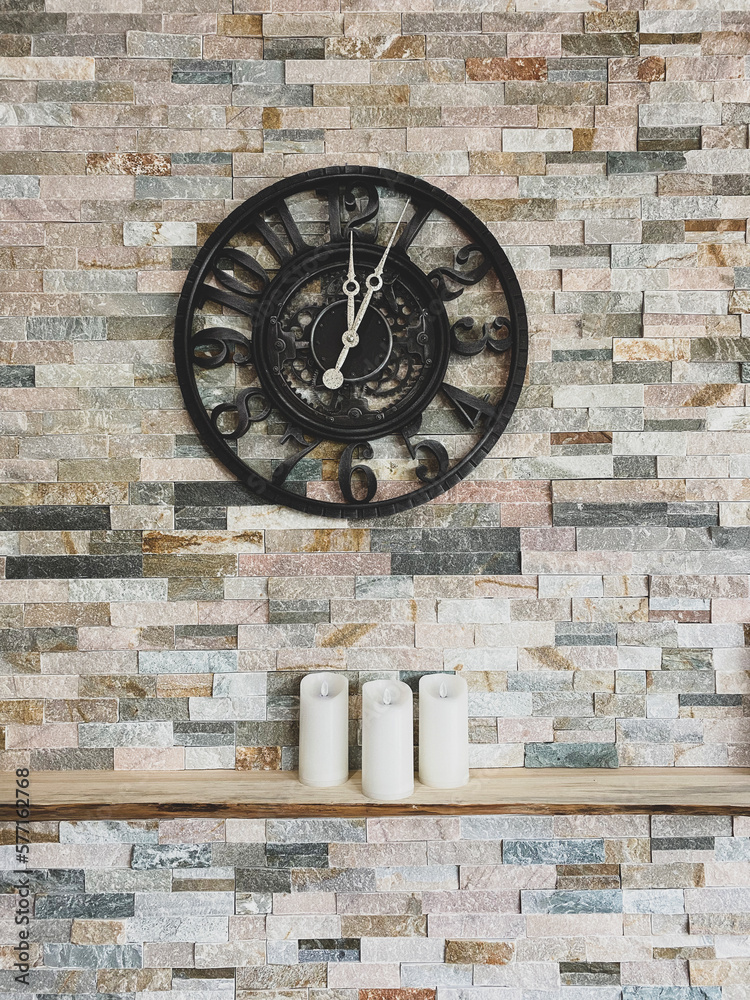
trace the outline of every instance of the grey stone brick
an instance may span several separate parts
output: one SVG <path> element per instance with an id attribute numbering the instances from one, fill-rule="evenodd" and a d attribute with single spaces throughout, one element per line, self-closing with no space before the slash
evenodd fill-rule
<path id="1" fill-rule="evenodd" d="M 640 174 L 649 172 L 660 173 L 683 170 L 686 168 L 686 159 L 683 152 L 669 152 L 665 150 L 650 152 L 607 152 L 607 171 L 611 174 L 634 173 Z"/>
<path id="2" fill-rule="evenodd" d="M 30 891 L 34 893 L 84 893 L 84 871 L 80 869 L 29 869 L 23 872 Z M 0 887 L 4 893 L 9 892 L 15 892 L 19 885 L 18 875 L 14 872 L 7 871 L 0 873 Z"/>
<path id="3" fill-rule="evenodd" d="M 619 890 L 588 891 L 584 890 L 521 890 L 521 913 L 618 913 L 623 911 L 623 893 Z"/>
<path id="4" fill-rule="evenodd" d="M 524 766 L 529 767 L 601 767 L 612 768 L 620 766 L 615 743 L 526 743 Z"/>
<path id="5" fill-rule="evenodd" d="M 613 456 L 613 474 L 615 479 L 658 479 L 658 473 L 657 456 Z"/>
<path id="6" fill-rule="evenodd" d="M 35 384 L 35 370 L 33 365 L 2 365 L 0 368 L 0 387 L 33 387 Z"/>
<path id="7" fill-rule="evenodd" d="M 617 633 L 615 625 L 602 622 L 587 623 L 583 622 L 555 622 L 555 645 L 560 646 L 590 646 L 615 645 L 617 641 Z"/>
<path id="8" fill-rule="evenodd" d="M 11 579 L 44 579 L 141 577 L 143 573 L 141 556 L 117 555 L 102 556 L 72 555 L 50 556 L 8 556 L 6 562 L 6 578 Z"/>
<path id="9" fill-rule="evenodd" d="M 190 200 L 213 199 L 229 199 L 232 195 L 232 178 L 214 177 L 158 177 L 141 175 L 135 178 L 135 192 L 137 198 L 186 199 Z"/>
<path id="10" fill-rule="evenodd" d="M 234 60 L 232 64 L 233 83 L 238 84 L 284 84 L 285 80 L 284 69 L 284 63 L 283 59 L 274 60 L 267 57 L 263 60 Z M 311 58 L 298 56 L 295 58 Z M 273 40 L 267 39 L 266 44 Z M 281 40 L 273 39 L 274 43 Z M 302 38 L 296 41 L 302 42 Z"/>
<path id="11" fill-rule="evenodd" d="M 114 752 L 112 748 L 90 749 L 45 749 L 31 750 L 31 769 L 42 771 L 108 770 L 114 770 Z"/>
<path id="12" fill-rule="evenodd" d="M 254 894 L 288 893 L 292 890 L 290 869 L 276 869 L 263 867 L 252 869 L 236 869 L 236 890 Z M 251 909 L 244 912 L 263 912 Z"/>
<path id="13" fill-rule="evenodd" d="M 139 669 L 142 674 L 177 674 L 233 672 L 237 670 L 237 653 L 233 651 L 196 651 L 144 651 L 139 653 Z"/>
<path id="14" fill-rule="evenodd" d="M 461 839 L 469 841 L 500 841 L 506 839 L 529 839 L 552 838 L 554 834 L 554 825 L 552 816 L 528 816 L 504 815 L 502 816 L 462 816 L 460 820 Z"/>
<path id="15" fill-rule="evenodd" d="M 309 842 L 298 844 L 266 844 L 266 863 L 268 867 L 284 869 L 291 868 L 329 868 L 328 843 L 322 843 L 318 844 Z"/>
<path id="16" fill-rule="evenodd" d="M 211 844 L 189 845 L 142 845 L 136 844 L 133 849 L 131 865 L 134 870 L 145 870 L 163 868 L 205 868 L 211 865 Z"/>
<path id="17" fill-rule="evenodd" d="M 599 504 L 577 503 L 558 503 L 553 505 L 553 523 L 557 525 L 592 526 L 599 525 L 606 526 L 629 525 L 667 525 L 667 503 L 649 503 Z"/>
<path id="18" fill-rule="evenodd" d="M 84 506 L 80 505 L 47 505 L 43 506 L 0 507 L 0 530 L 6 531 L 73 530 L 110 529 L 110 507 L 101 505 Z"/>
<path id="19" fill-rule="evenodd" d="M 40 197 L 40 182 L 38 177 L 27 175 L 20 175 L 10 176 L 6 175 L 0 179 L 0 197 L 10 199 L 32 199 Z"/>
<path id="20" fill-rule="evenodd" d="M 272 37 L 264 37 L 264 60 L 281 61 L 299 59 L 325 59 L 325 39 L 312 37 Z"/>
<path id="21" fill-rule="evenodd" d="M 606 59 L 594 57 L 590 58 L 580 58 L 570 57 L 557 59 L 553 58 L 547 60 L 547 79 L 551 82 L 580 82 L 584 81 L 607 82 L 607 66 Z"/>
<path id="22" fill-rule="evenodd" d="M 318 843 L 323 842 L 352 843 L 364 843 L 366 839 L 365 821 L 358 819 L 349 820 L 339 819 L 274 819 L 267 821 L 266 835 L 269 843 L 286 844 Z"/>
<path id="23" fill-rule="evenodd" d="M 326 600 L 269 600 L 269 624 L 284 624 L 330 622 L 330 602 Z"/>
<path id="24" fill-rule="evenodd" d="M 355 938 L 340 938 L 338 939 L 299 939 L 298 944 L 298 961 L 302 963 L 323 962 L 360 962 L 360 940 Z"/>
<path id="25" fill-rule="evenodd" d="M 503 840 L 503 864 L 518 865 L 545 864 L 595 864 L 604 862 L 605 858 L 604 840 L 593 838 L 576 840 L 551 840 L 547 841 L 523 840 Z"/>
<path id="26" fill-rule="evenodd" d="M 60 893 L 52 895 L 40 895 L 36 896 L 34 913 L 36 917 L 50 919 L 66 917 L 108 919 L 134 916 L 134 896 L 130 894 L 115 893 L 107 894 L 88 893 L 64 895 Z"/>
<path id="27" fill-rule="evenodd" d="M 232 70 L 233 64 L 227 60 L 179 59 L 174 59 L 173 64 L 171 82 L 175 84 L 229 84 L 233 83 Z"/>
<path id="28" fill-rule="evenodd" d="M 138 969 L 142 967 L 142 946 L 134 944 L 118 945 L 86 945 L 64 944 L 45 944 L 44 949 L 44 964 L 50 968 L 81 969 L 89 968 L 94 969 L 108 968 L 113 969 Z"/>

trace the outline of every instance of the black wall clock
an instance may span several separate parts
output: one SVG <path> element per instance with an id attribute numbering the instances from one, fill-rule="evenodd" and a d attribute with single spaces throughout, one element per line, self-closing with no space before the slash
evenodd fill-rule
<path id="1" fill-rule="evenodd" d="M 342 167 L 310 171 L 273 184 L 231 213 L 202 248 L 189 272 L 179 302 L 175 330 L 175 355 L 179 381 L 188 411 L 207 449 L 262 500 L 332 517 L 353 518 L 393 514 L 433 499 L 471 473 L 489 453 L 508 423 L 520 393 L 527 361 L 527 320 L 520 287 L 508 259 L 486 226 L 455 198 L 416 177 L 369 167 Z"/>

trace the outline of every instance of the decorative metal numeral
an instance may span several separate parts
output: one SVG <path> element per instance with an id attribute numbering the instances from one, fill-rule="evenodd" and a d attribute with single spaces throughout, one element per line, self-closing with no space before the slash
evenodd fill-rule
<path id="1" fill-rule="evenodd" d="M 252 344 L 243 334 L 230 328 L 220 327 L 208 327 L 191 337 L 191 350 L 194 363 L 203 369 L 212 369 L 220 367 L 230 358 L 238 366 L 249 365 L 252 361 Z"/>
<path id="2" fill-rule="evenodd" d="M 365 238 L 360 228 L 370 220 L 375 220 L 374 230 L 365 237 L 371 242 L 376 242 L 379 228 L 378 219 L 380 204 L 377 188 L 371 184 L 362 184 L 361 187 L 367 197 L 367 202 L 363 209 L 351 217 L 344 228 L 344 238 L 348 238 L 352 230 L 357 231 L 359 236 Z M 353 185 L 347 189 L 344 198 L 344 205 L 348 212 L 358 211 L 359 205 L 356 195 L 356 191 L 361 185 Z"/>
<path id="3" fill-rule="evenodd" d="M 347 503 L 369 503 L 374 497 L 377 491 L 378 485 L 376 476 L 372 469 L 364 465 L 352 466 L 355 450 L 362 448 L 361 458 L 365 460 L 371 460 L 374 455 L 373 449 L 368 442 L 355 442 L 344 449 L 340 458 L 338 470 L 338 480 L 341 491 Z M 352 489 L 352 478 L 355 473 L 361 473 L 365 480 L 365 497 L 360 499 L 354 496 Z"/>
<path id="4" fill-rule="evenodd" d="M 444 382 L 441 387 L 445 395 L 449 398 L 468 425 L 474 429 L 482 416 L 491 417 L 495 415 L 495 407 L 487 399 L 474 396 L 459 388 Z"/>
<path id="5" fill-rule="evenodd" d="M 418 465 L 415 471 L 418 478 L 425 483 L 434 482 L 448 471 L 450 467 L 450 460 L 446 448 L 439 442 L 432 439 L 427 439 L 417 442 L 413 441 L 413 435 L 418 433 L 421 422 L 421 416 L 410 424 L 403 428 L 401 432 L 410 455 L 414 459 L 418 459 L 418 453 L 420 449 L 430 452 L 437 463 L 437 472 L 431 476 L 428 467 L 422 464 Z"/>
<path id="6" fill-rule="evenodd" d="M 463 293 L 464 288 L 478 283 L 490 271 L 490 263 L 486 258 L 481 246 L 477 244 L 470 244 L 457 251 L 455 258 L 456 266 L 465 265 L 473 254 L 480 254 L 480 263 L 470 270 L 459 271 L 454 268 L 439 267 L 432 270 L 427 277 L 433 283 L 440 298 L 444 301 L 449 301 L 459 297 Z"/>
<path id="7" fill-rule="evenodd" d="M 259 422 L 266 419 L 271 413 L 272 407 L 267 403 L 264 390 L 257 387 L 250 387 L 239 392 L 234 404 L 220 404 L 211 411 L 211 423 L 222 437 L 229 440 L 235 440 L 243 436 L 247 431 L 252 423 Z M 236 412 L 237 416 L 237 426 L 233 432 L 222 432 L 219 427 L 219 420 L 222 414 Z M 254 414 L 250 409 L 252 399 L 263 399 L 262 409 Z"/>
<path id="8" fill-rule="evenodd" d="M 320 438 L 315 438 L 312 443 L 308 443 L 304 433 L 300 428 L 290 424 L 286 428 L 280 442 L 282 444 L 289 440 L 294 440 L 303 446 L 302 448 L 291 456 L 281 461 L 275 468 L 272 474 L 272 482 L 276 485 L 282 485 L 296 464 L 320 444 Z"/>
<path id="9" fill-rule="evenodd" d="M 456 321 L 451 328 L 450 335 L 452 349 L 457 353 L 464 356 L 473 356 L 479 354 L 487 347 L 499 354 L 512 348 L 512 338 L 510 334 L 510 322 L 507 318 L 498 316 L 491 321 L 484 324 L 482 336 L 474 340 L 462 338 L 461 333 L 467 333 L 475 327 L 475 319 L 467 316 Z M 500 330 L 506 330 L 507 336 L 500 338 L 493 337 L 493 333 Z"/>
<path id="10" fill-rule="evenodd" d="M 359 190 L 364 190 L 367 200 L 366 206 L 343 225 L 341 210 L 342 189 L 334 185 L 328 187 L 327 192 L 329 223 L 329 239 L 332 243 L 346 240 L 352 230 L 358 231 L 356 235 L 370 242 L 376 242 L 378 234 L 378 216 L 380 205 L 378 190 L 374 184 L 356 182 L 348 184 L 344 191 L 343 196 L 344 208 L 350 213 L 358 211 L 359 203 L 355 193 Z M 365 235 L 360 228 L 366 223 L 375 219 L 373 231 Z"/>

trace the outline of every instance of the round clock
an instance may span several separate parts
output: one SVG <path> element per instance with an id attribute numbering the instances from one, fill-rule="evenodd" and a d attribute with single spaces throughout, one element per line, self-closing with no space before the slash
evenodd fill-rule
<path id="1" fill-rule="evenodd" d="M 175 329 L 175 355 L 179 382 L 190 415 L 206 448 L 262 501 L 343 519 L 393 514 L 433 499 L 466 477 L 487 457 L 508 423 L 522 388 L 527 359 L 527 320 L 520 287 L 508 259 L 486 226 L 465 206 L 435 186 L 408 175 L 370 167 L 342 167 L 308 171 L 272 185 L 234 210 L 209 238 L 190 269 L 179 301 Z"/>

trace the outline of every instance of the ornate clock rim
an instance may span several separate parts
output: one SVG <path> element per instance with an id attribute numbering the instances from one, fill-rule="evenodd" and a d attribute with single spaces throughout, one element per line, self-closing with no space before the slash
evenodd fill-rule
<path id="1" fill-rule="evenodd" d="M 508 258 L 496 239 L 480 219 L 451 194 L 420 178 L 390 169 L 369 166 L 344 165 L 313 169 L 284 178 L 266 187 L 232 211 L 217 227 L 197 254 L 185 280 L 178 303 L 175 321 L 174 348 L 178 381 L 185 405 L 201 440 L 215 458 L 261 501 L 331 518 L 356 519 L 387 516 L 411 509 L 436 498 L 463 480 L 489 454 L 509 422 L 522 390 L 528 358 L 528 322 L 520 285 Z M 501 398 L 480 440 L 447 472 L 413 491 L 388 499 L 371 502 L 337 503 L 295 493 L 273 483 L 249 467 L 216 431 L 200 398 L 191 357 L 189 324 L 194 312 L 196 294 L 216 251 L 269 201 L 278 200 L 317 186 L 323 188 L 347 179 L 369 181 L 397 191 L 415 192 L 436 203 L 448 217 L 481 236 L 492 267 L 500 282 L 506 299 L 511 327 L 517 333 L 511 349 L 508 378 Z"/>

